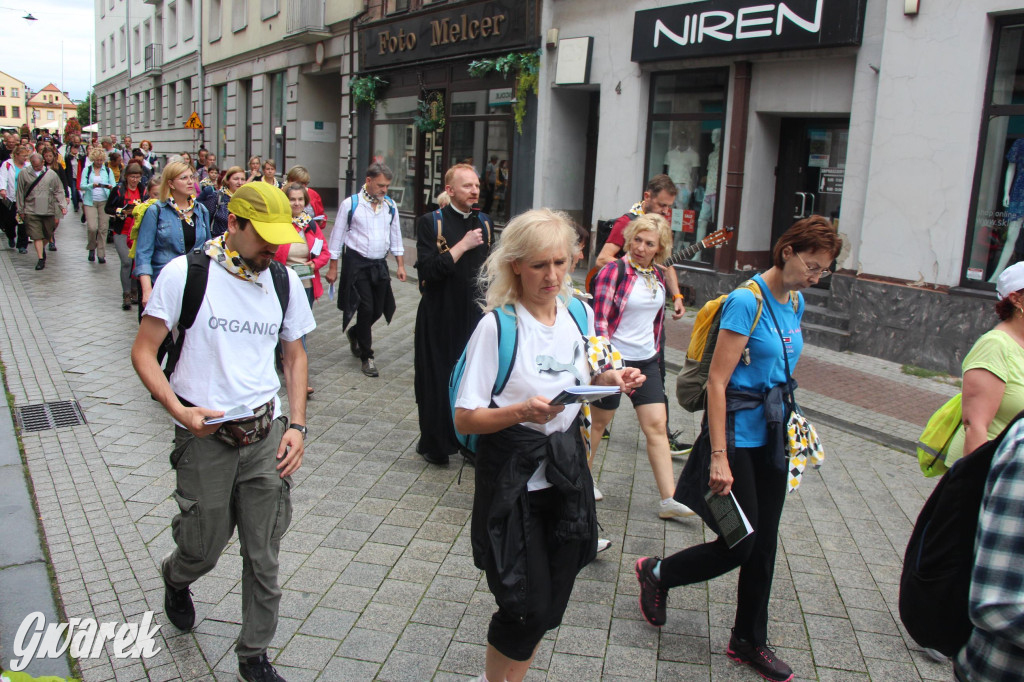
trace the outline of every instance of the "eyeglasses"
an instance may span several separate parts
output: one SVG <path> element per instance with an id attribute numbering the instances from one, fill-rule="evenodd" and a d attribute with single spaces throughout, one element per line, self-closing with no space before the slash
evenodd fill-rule
<path id="1" fill-rule="evenodd" d="M 824 279 L 828 277 L 832 274 L 830 270 L 824 269 L 819 270 L 817 267 L 813 268 L 807 266 L 806 262 L 800 256 L 798 252 L 794 251 L 794 255 L 797 257 L 807 270 L 808 276 L 818 275 L 819 279 Z"/>

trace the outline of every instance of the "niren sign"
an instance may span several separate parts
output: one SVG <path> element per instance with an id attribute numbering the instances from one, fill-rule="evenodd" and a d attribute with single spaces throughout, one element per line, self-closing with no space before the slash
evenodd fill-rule
<path id="1" fill-rule="evenodd" d="M 408 16 L 395 20 L 376 24 L 360 32 L 361 63 L 364 70 L 415 62 L 421 62 L 453 56 L 527 47 L 537 42 L 535 1 L 494 0 Z"/>
<path id="2" fill-rule="evenodd" d="M 758 52 L 817 48 L 860 44 L 866 0 L 785 0 L 781 2 L 759 2 L 755 0 L 710 0 L 636 12 L 633 33 L 632 60 L 638 62 Z"/>

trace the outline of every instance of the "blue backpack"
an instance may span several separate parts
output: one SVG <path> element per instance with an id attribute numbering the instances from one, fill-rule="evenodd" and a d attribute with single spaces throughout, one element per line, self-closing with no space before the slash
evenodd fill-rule
<path id="1" fill-rule="evenodd" d="M 498 370 L 491 396 L 500 394 L 506 385 L 512 371 L 515 360 L 518 340 L 516 318 L 512 306 L 503 306 L 492 311 L 496 319 L 498 332 Z M 466 349 L 464 349 L 452 372 L 449 384 L 449 398 L 452 419 L 454 424 L 455 404 L 466 364 Z M 575 298 L 570 298 L 567 309 L 582 335 L 586 335 L 588 323 L 586 308 L 583 302 Z M 456 436 L 461 446 L 470 453 L 476 454 L 479 434 L 465 435 L 456 430 Z"/>
<path id="2" fill-rule="evenodd" d="M 349 227 L 351 225 L 351 221 L 359 201 L 359 192 L 351 196 L 351 203 L 347 218 Z M 385 195 L 384 197 L 384 201 L 389 210 L 389 221 L 393 221 L 396 211 L 396 207 L 394 201 L 389 196 Z"/>

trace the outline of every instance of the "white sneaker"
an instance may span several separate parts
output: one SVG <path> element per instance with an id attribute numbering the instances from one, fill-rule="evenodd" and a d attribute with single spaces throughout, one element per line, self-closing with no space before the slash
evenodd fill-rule
<path id="1" fill-rule="evenodd" d="M 697 514 L 688 507 L 672 499 L 668 499 L 659 503 L 659 517 L 663 519 L 678 517 L 688 517 Z"/>
<path id="2" fill-rule="evenodd" d="M 604 497 L 601 491 L 595 485 L 594 488 L 594 496 L 596 501 L 601 501 Z"/>
<path id="3" fill-rule="evenodd" d="M 603 538 L 599 538 L 597 541 L 597 552 L 599 553 L 604 551 L 608 549 L 611 545 L 611 541 L 607 539 Z"/>
<path id="4" fill-rule="evenodd" d="M 949 658 L 940 652 L 934 649 L 929 648 L 925 648 L 924 651 L 932 660 L 938 663 L 944 664 L 949 662 Z"/>

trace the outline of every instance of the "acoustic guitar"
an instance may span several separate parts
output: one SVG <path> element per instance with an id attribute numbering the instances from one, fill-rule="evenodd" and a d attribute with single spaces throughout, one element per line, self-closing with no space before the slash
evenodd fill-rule
<path id="1" fill-rule="evenodd" d="M 669 267 L 687 260 L 702 250 L 726 243 L 734 231 L 735 227 L 726 227 L 709 234 L 695 244 L 673 253 L 661 265 Z M 585 281 L 585 291 L 592 293 L 592 281 L 601 268 L 596 266 L 587 273 Z"/>

